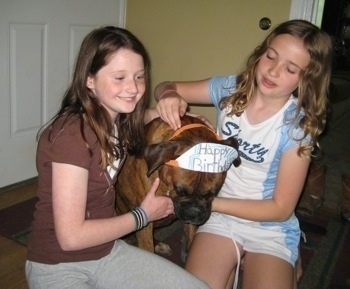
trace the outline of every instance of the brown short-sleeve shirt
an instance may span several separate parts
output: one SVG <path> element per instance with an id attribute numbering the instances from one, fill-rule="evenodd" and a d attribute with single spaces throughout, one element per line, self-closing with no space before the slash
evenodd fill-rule
<path id="1" fill-rule="evenodd" d="M 50 264 L 55 264 L 63 262 L 72 262 L 92 260 L 97 260 L 107 255 L 112 249 L 114 242 L 111 242 L 97 246 L 81 250 L 68 252 L 61 249 L 56 237 L 53 219 L 52 202 L 52 162 L 64 163 L 82 167 L 88 170 L 89 176 L 86 209 L 86 218 L 96 219 L 101 218 L 108 218 L 115 215 L 115 194 L 114 185 L 116 180 L 116 176 L 112 180 L 106 169 L 104 172 L 100 169 L 101 158 L 100 146 L 94 133 L 86 123 L 84 131 L 87 142 L 92 151 L 92 155 L 89 150 L 80 132 L 80 120 L 76 117 L 71 118 L 62 126 L 65 117 L 62 117 L 53 124 L 50 135 L 50 128 L 46 128 L 40 137 L 37 150 L 38 190 L 39 201 L 36 205 L 28 247 L 27 259 L 36 262 Z"/>

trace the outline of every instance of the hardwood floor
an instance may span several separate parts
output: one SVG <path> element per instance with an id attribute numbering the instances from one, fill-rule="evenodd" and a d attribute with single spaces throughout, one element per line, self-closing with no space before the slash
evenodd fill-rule
<path id="1" fill-rule="evenodd" d="M 0 236 L 0 269 L 1 267 L 0 276 L 0 288 L 9 289 L 26 289 L 28 288 L 25 277 L 24 266 L 26 255 L 26 248 L 22 245 L 18 244 L 7 238 Z"/>
<path id="2" fill-rule="evenodd" d="M 28 289 L 27 283 L 25 277 L 24 267 L 26 256 L 26 247 L 0 235 L 0 288 L 5 289 Z M 36 195 L 37 184 L 35 180 L 32 180 L 27 183 L 11 188 L 9 188 L 5 191 L 0 192 L 0 209 L 8 207 L 20 202 L 30 199 Z"/>

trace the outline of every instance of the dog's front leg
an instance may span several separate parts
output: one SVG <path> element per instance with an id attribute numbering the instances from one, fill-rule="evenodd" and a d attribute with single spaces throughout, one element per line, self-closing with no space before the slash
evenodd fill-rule
<path id="1" fill-rule="evenodd" d="M 194 237 L 197 230 L 197 226 L 190 224 L 183 224 L 183 227 L 184 237 L 182 241 L 182 247 L 181 258 L 183 262 L 185 262 L 187 257 L 187 255 Z"/>
<path id="2" fill-rule="evenodd" d="M 183 228 L 186 240 L 186 250 L 189 251 L 190 247 L 195 235 L 197 230 L 197 226 L 190 224 L 183 224 L 184 228 Z"/>
<path id="3" fill-rule="evenodd" d="M 154 249 L 153 230 L 153 223 L 149 223 L 147 226 L 140 230 L 136 232 L 136 234 L 137 244 L 139 248 L 146 250 L 150 252 L 154 253 Z"/>

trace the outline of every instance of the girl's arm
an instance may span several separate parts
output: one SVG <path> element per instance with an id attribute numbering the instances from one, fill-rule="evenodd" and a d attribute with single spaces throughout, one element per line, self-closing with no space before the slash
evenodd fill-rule
<path id="1" fill-rule="evenodd" d="M 155 92 L 155 98 L 158 102 L 156 107 L 160 117 L 170 125 L 174 130 L 181 127 L 180 117 L 184 115 L 186 112 L 188 104 L 210 104 L 211 102 L 209 94 L 209 78 L 204 80 L 184 82 L 165 82 L 161 83 L 156 87 Z"/>
<path id="2" fill-rule="evenodd" d="M 215 211 L 254 221 L 284 221 L 288 219 L 294 211 L 301 193 L 306 177 L 310 161 L 310 159 L 304 156 L 302 157 L 297 155 L 298 146 L 289 150 L 283 154 L 281 160 L 278 172 L 277 181 L 273 198 L 268 200 L 254 200 L 238 199 L 222 198 L 218 197 L 214 199 L 212 206 L 212 211 Z"/>
<path id="3" fill-rule="evenodd" d="M 84 168 L 68 164 L 60 163 L 53 163 L 53 211 L 55 228 L 59 244 L 63 250 L 79 250 L 112 241 L 121 237 L 135 230 L 135 221 L 133 215 L 130 213 L 114 217 L 102 219 L 85 219 L 87 196 L 88 171 Z M 155 193 L 159 185 L 159 178 L 153 184 L 150 190 L 141 205 L 148 215 L 149 222 L 163 218 L 173 213 L 173 204 L 170 198 L 164 197 L 156 197 Z"/>

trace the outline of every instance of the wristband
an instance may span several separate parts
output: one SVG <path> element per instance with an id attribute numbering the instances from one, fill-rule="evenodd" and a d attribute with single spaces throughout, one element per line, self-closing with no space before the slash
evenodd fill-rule
<path id="1" fill-rule="evenodd" d="M 177 90 L 175 89 L 168 89 L 164 91 L 158 96 L 157 101 L 158 101 L 166 95 L 173 92 L 177 93 Z"/>
<path id="2" fill-rule="evenodd" d="M 142 207 L 138 207 L 139 210 L 143 213 L 144 221 L 144 226 L 147 226 L 149 222 L 148 217 L 146 212 Z"/>
<path id="3" fill-rule="evenodd" d="M 139 207 L 137 207 L 130 212 L 134 217 L 135 221 L 135 231 L 139 230 L 146 226 L 147 226 L 148 222 L 148 217 L 146 213 L 143 208 Z"/>

